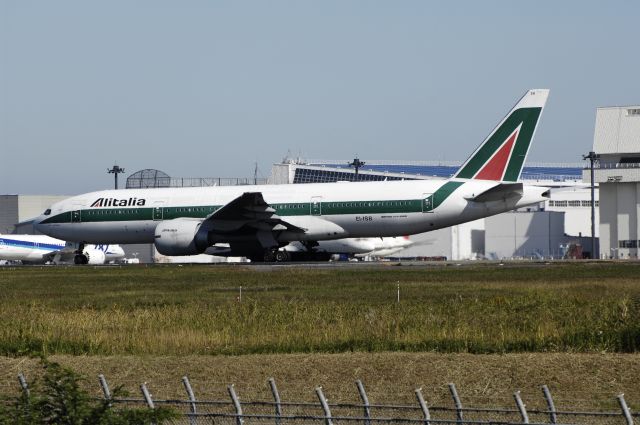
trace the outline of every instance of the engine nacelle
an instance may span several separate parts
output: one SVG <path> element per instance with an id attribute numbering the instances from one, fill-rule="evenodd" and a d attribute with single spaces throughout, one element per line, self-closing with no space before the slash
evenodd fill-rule
<path id="1" fill-rule="evenodd" d="M 171 256 L 194 255 L 203 253 L 209 245 L 208 236 L 208 231 L 202 228 L 202 220 L 187 218 L 178 218 L 170 220 L 162 221 L 156 226 L 155 233 L 155 246 L 159 253 L 163 255 Z"/>
<path id="2" fill-rule="evenodd" d="M 104 252 L 100 250 L 92 249 L 85 249 L 83 252 L 87 259 L 87 264 L 94 265 L 98 265 L 105 264 L 106 256 Z"/>

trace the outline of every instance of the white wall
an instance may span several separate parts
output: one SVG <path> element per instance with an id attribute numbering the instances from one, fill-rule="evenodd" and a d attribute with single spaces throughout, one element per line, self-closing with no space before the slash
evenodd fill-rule
<path id="1" fill-rule="evenodd" d="M 560 244 L 565 242 L 564 227 L 564 212 L 537 211 L 535 212 L 515 212 L 505 213 L 485 219 L 485 256 L 490 259 L 494 258 L 498 259 L 520 257 L 524 258 L 549 257 L 557 257 L 560 253 Z"/>
<path id="2" fill-rule="evenodd" d="M 640 109 L 640 106 L 630 106 L 626 107 L 615 107 L 597 108 L 594 138 L 594 151 L 599 154 L 637 153 L 640 152 L 640 146 L 637 141 L 640 140 L 640 116 L 636 115 L 629 115 L 628 111 L 631 109 Z"/>
<path id="3" fill-rule="evenodd" d="M 35 218 L 40 215 L 53 204 L 68 198 L 68 196 L 44 195 L 19 195 L 18 201 L 19 211 L 19 222 L 21 222 Z"/>
<path id="4" fill-rule="evenodd" d="M 591 211 L 590 202 L 591 198 L 590 191 L 590 187 L 572 187 L 553 189 L 551 192 L 549 201 L 545 201 L 545 210 L 565 213 L 564 230 L 567 235 L 576 236 L 591 236 Z M 599 190 L 596 186 L 595 195 L 596 204 L 595 215 L 595 220 L 596 224 L 595 233 L 596 237 L 599 237 L 599 208 L 597 207 L 599 200 Z M 567 206 L 557 206 L 556 201 L 567 202 Z M 570 201 L 578 201 L 581 206 L 571 205 Z"/>
<path id="5" fill-rule="evenodd" d="M 408 258 L 409 257 L 436 257 L 443 256 L 448 259 L 452 259 L 452 252 L 451 248 L 452 238 L 452 228 L 447 228 L 409 236 L 410 240 L 414 242 L 414 244 L 408 248 L 397 253 L 395 256 Z"/>
<path id="6" fill-rule="evenodd" d="M 15 225 L 20 222 L 24 222 L 35 218 L 41 214 L 54 203 L 58 202 L 67 198 L 69 196 L 46 195 L 0 195 L 0 233 L 11 233 L 15 231 Z M 33 225 L 24 225 L 19 227 L 19 233 L 34 233 Z"/>
<path id="7" fill-rule="evenodd" d="M 449 260 L 464 260 L 480 258 L 484 255 L 484 230 L 485 228 L 484 219 L 483 219 L 429 232 L 410 236 L 414 244 L 408 248 L 400 252 L 395 256 L 408 258 L 409 257 L 445 257 Z"/>
<path id="8" fill-rule="evenodd" d="M 626 258 L 637 258 L 640 249 L 631 247 L 620 247 L 620 241 L 633 241 L 637 244 L 640 238 L 640 229 L 638 217 L 640 213 L 640 183 L 601 183 L 601 200 L 600 207 L 601 218 L 600 222 L 601 242 L 601 257 Z"/>

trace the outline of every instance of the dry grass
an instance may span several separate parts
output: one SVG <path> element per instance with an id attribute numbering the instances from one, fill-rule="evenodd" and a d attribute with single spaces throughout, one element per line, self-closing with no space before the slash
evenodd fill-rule
<path id="1" fill-rule="evenodd" d="M 73 368 L 89 378 L 87 385 L 98 395 L 99 389 L 96 377 L 99 372 L 105 374 L 111 384 L 124 384 L 132 395 L 139 396 L 139 384 L 146 381 L 155 398 L 185 398 L 181 377 L 188 374 L 198 398 L 228 400 L 226 385 L 232 383 L 243 400 L 272 399 L 266 382 L 270 376 L 276 379 L 283 401 L 316 401 L 314 388 L 320 384 L 332 402 L 355 402 L 358 398 L 354 380 L 363 379 L 371 402 L 415 403 L 413 389 L 421 387 L 430 405 L 452 406 L 446 383 L 455 382 L 465 406 L 513 406 L 512 392 L 519 389 L 529 408 L 544 408 L 540 385 L 545 384 L 552 390 L 558 408 L 615 409 L 615 394 L 624 393 L 632 406 L 640 406 L 640 354 L 583 354 L 541 353 L 490 355 L 421 353 L 343 353 L 339 354 L 274 354 L 270 355 L 157 357 L 135 356 L 52 356 L 51 359 Z M 16 374 L 22 370 L 28 375 L 38 363 L 34 359 L 0 357 L 0 380 L 3 392 L 17 389 Z"/>

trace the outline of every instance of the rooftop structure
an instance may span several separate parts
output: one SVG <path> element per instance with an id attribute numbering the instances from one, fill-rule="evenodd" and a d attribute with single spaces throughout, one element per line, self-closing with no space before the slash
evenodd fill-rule
<path id="1" fill-rule="evenodd" d="M 154 188 L 187 187 L 222 186 L 260 184 L 265 184 L 267 179 L 261 178 L 208 177 L 171 177 L 163 171 L 152 169 L 143 169 L 132 174 L 127 178 L 126 185 L 127 189 Z"/>
<path id="2" fill-rule="evenodd" d="M 395 180 L 442 179 L 451 177 L 458 169 L 463 162 L 451 161 L 401 161 L 367 160 L 360 167 L 357 175 L 348 160 L 311 160 L 286 158 L 279 164 L 274 164 L 269 182 L 273 184 L 296 183 L 308 183 L 346 181 L 372 181 Z M 522 180 L 531 181 L 578 182 L 582 181 L 582 172 L 584 164 L 534 163 L 524 167 L 522 175 Z"/>

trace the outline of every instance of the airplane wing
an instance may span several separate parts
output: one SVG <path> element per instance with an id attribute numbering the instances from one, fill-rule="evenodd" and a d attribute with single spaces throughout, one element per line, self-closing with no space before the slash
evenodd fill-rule
<path id="1" fill-rule="evenodd" d="M 252 228 L 256 230 L 271 231 L 289 230 L 290 231 L 304 233 L 306 229 L 301 228 L 283 220 L 276 214 L 274 209 L 267 204 L 260 192 L 245 192 L 216 211 L 211 214 L 204 220 L 203 225 L 220 232 L 230 232 L 235 231 L 241 228 Z"/>
<path id="2" fill-rule="evenodd" d="M 202 223 L 203 228 L 220 234 L 253 234 L 254 236 L 242 241 L 230 241 L 226 256 L 235 253 L 251 253 L 260 252 L 266 247 L 278 246 L 275 233 L 281 231 L 289 231 L 299 233 L 304 233 L 308 230 L 297 226 L 283 220 L 276 214 L 275 209 L 268 205 L 260 192 L 245 192 L 208 216 Z M 210 252 L 218 251 L 219 255 L 225 255 L 219 250 L 209 250 Z"/>
<path id="3" fill-rule="evenodd" d="M 522 183 L 501 183 L 481 193 L 467 198 L 468 200 L 476 202 L 487 202 L 504 200 L 508 198 L 517 197 L 522 197 L 523 193 L 523 187 Z"/>

